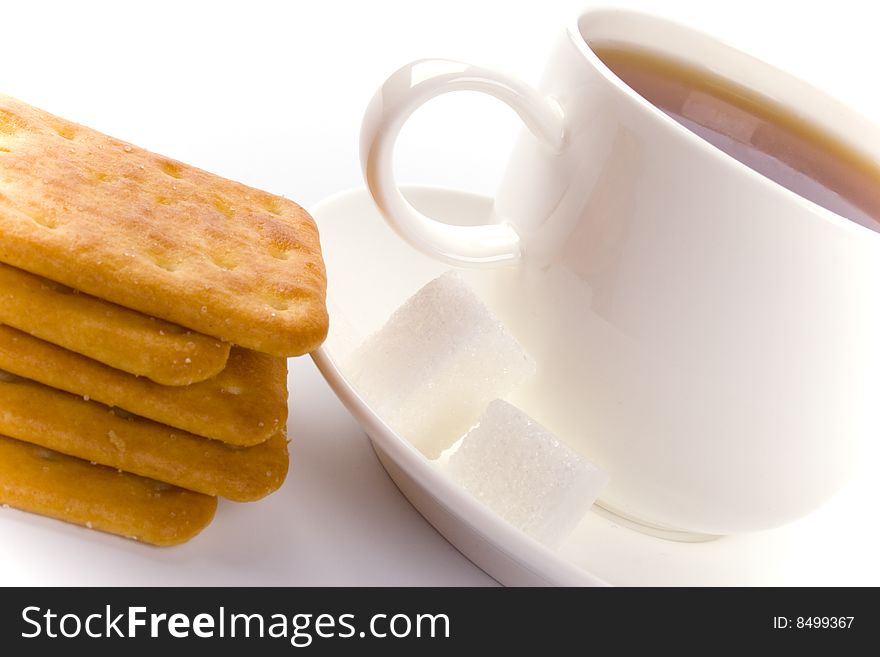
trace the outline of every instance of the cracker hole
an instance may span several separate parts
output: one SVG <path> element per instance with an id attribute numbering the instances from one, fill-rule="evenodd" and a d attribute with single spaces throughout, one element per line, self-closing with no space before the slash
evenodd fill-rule
<path id="1" fill-rule="evenodd" d="M 235 269 L 238 264 L 237 260 L 230 254 L 220 253 L 214 253 L 210 256 L 213 264 L 219 268 L 227 271 Z"/>
<path id="2" fill-rule="evenodd" d="M 27 211 L 27 214 L 34 222 L 47 228 L 53 229 L 58 226 L 58 221 L 54 209 L 42 210 L 44 209 L 36 209 Z"/>
<path id="3" fill-rule="evenodd" d="M 4 134 L 11 135 L 23 129 L 27 129 L 28 125 L 20 116 L 8 110 L 0 109 L 0 134 Z"/>
<path id="4" fill-rule="evenodd" d="M 58 135 L 64 138 L 69 140 L 73 140 L 76 135 L 76 130 L 72 126 L 66 125 L 59 125 L 55 126 L 55 130 Z"/>
<path id="5" fill-rule="evenodd" d="M 168 197 L 159 195 L 155 197 L 156 203 L 160 205 L 169 205 L 174 204 L 175 200 Z"/>
<path id="6" fill-rule="evenodd" d="M 260 196 L 258 199 L 259 206 L 271 214 L 277 216 L 281 214 L 281 203 L 280 199 L 270 196 Z"/>
<path id="7" fill-rule="evenodd" d="M 161 256 L 154 256 L 153 261 L 156 266 L 168 272 L 174 272 L 178 270 L 182 262 L 173 258 Z"/>
<path id="8" fill-rule="evenodd" d="M 293 301 L 306 300 L 310 299 L 311 293 L 304 289 L 299 287 L 285 289 L 283 292 L 285 300 L 289 303 Z"/>
<path id="9" fill-rule="evenodd" d="M 94 174 L 96 179 L 102 182 L 109 182 L 114 180 L 114 176 L 108 173 L 99 171 Z"/>
<path id="10" fill-rule="evenodd" d="M 293 250 L 278 244 L 270 244 L 267 250 L 271 257 L 280 260 L 289 260 L 293 254 Z"/>
<path id="11" fill-rule="evenodd" d="M 162 172 L 171 177 L 178 179 L 182 178 L 182 168 L 177 164 L 168 160 L 163 160 L 159 162 L 159 167 Z"/>
<path id="12" fill-rule="evenodd" d="M 232 218 L 234 216 L 235 212 L 234 208 L 229 204 L 227 200 L 221 197 L 215 197 L 213 201 L 213 206 L 221 213 L 228 218 Z"/>
<path id="13" fill-rule="evenodd" d="M 289 302 L 283 299 L 276 299 L 269 302 L 268 305 L 275 310 L 284 311 L 289 309 Z"/>

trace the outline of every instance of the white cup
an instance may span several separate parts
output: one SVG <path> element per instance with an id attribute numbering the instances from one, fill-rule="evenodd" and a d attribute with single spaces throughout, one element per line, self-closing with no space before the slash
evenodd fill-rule
<path id="1" fill-rule="evenodd" d="M 361 141 L 362 164 L 369 189 L 388 222 L 402 238 L 427 254 L 456 266 L 488 266 L 495 310 L 537 363 L 538 372 L 523 395 L 533 416 L 612 475 L 600 504 L 617 513 L 654 527 L 705 534 L 724 534 L 778 526 L 814 510 L 846 481 L 864 439 L 878 439 L 880 387 L 880 234 L 808 201 L 744 165 L 679 124 L 628 87 L 598 59 L 588 44 L 617 42 L 684 59 L 774 99 L 876 161 L 880 159 L 878 128 L 805 83 L 699 32 L 651 16 L 618 10 L 593 10 L 568 27 L 553 54 L 538 90 L 492 70 L 444 60 L 416 61 L 393 74 L 374 97 L 365 116 Z M 395 138 L 409 115 L 430 98 L 454 90 L 479 90 L 505 101 L 526 122 L 495 200 L 495 224 L 461 228 L 422 215 L 403 198 L 394 181 L 392 160 Z"/>

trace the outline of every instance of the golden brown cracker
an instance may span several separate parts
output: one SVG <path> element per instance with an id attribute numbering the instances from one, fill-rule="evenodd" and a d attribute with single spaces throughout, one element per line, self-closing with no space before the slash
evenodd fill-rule
<path id="1" fill-rule="evenodd" d="M 213 496 L 221 496 L 236 501 L 255 501 L 276 490 L 284 481 L 288 468 L 287 440 L 283 432 L 279 432 L 265 442 L 252 447 L 240 447 L 209 439 L 119 411 L 19 377 L 4 373 L 0 378 L 0 433 L 73 456 Z"/>
<path id="2" fill-rule="evenodd" d="M 161 384 L 180 386 L 207 379 L 217 374 L 225 367 L 230 345 L 215 338 L 203 335 L 80 292 L 28 272 L 0 263 L 0 322 L 130 374 L 146 377 Z"/>
<path id="3" fill-rule="evenodd" d="M 99 465 L 0 435 L 0 504 L 160 546 L 172 546 L 188 541 L 208 526 L 214 516 L 217 504 L 216 498 L 187 490 Z"/>
<path id="4" fill-rule="evenodd" d="M 325 304 L 326 278 L 316 226 L 307 212 L 293 202 L 168 159 L 49 114 L 14 99 L 0 95 L 0 260 L 92 295 L 255 350 L 283 356 L 299 355 L 314 350 L 326 336 L 328 321 Z"/>
<path id="5" fill-rule="evenodd" d="M 124 409 L 131 413 L 202 436 L 233 444 L 248 446 L 263 442 L 285 427 L 287 419 L 287 360 L 234 346 L 225 367 L 220 374 L 206 381 L 186 386 L 165 386 L 115 370 L 95 361 L 6 326 L 0 325 L 0 369 L 79 396 Z"/>

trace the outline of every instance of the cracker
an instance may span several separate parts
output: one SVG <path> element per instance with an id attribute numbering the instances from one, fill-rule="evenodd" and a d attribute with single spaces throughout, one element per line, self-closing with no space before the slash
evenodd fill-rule
<path id="1" fill-rule="evenodd" d="M 98 465 L 0 435 L 0 504 L 160 546 L 172 546 L 188 541 L 204 529 L 213 519 L 217 504 L 216 498 L 189 491 L 153 480 Z"/>
<path id="2" fill-rule="evenodd" d="M 263 442 L 285 427 L 288 413 L 286 359 L 235 347 L 231 350 L 226 368 L 214 378 L 187 386 L 165 386 L 115 370 L 95 361 L 6 326 L 0 325 L 0 369 L 82 397 L 120 408 L 137 415 L 202 436 L 233 444 L 249 446 Z"/>
<path id="3" fill-rule="evenodd" d="M 325 304 L 326 278 L 316 226 L 307 212 L 291 201 L 263 192 L 155 154 L 52 115 L 6 96 L 0 98 L 0 260 L 92 295 L 255 350 L 282 356 L 299 355 L 316 349 L 327 334 L 328 319 Z"/>
<path id="4" fill-rule="evenodd" d="M 130 374 L 144 376 L 163 385 L 186 385 L 212 377 L 224 369 L 231 345 L 213 338 L 88 295 L 8 265 L 0 264 L 0 323 L 6 324 Z"/>
<path id="5" fill-rule="evenodd" d="M 288 468 L 287 440 L 282 430 L 263 443 L 252 447 L 239 447 L 208 439 L 110 408 L 28 380 L 4 373 L 0 380 L 0 433 L 66 454 L 213 496 L 221 496 L 236 501 L 255 501 L 276 490 L 284 481 Z"/>

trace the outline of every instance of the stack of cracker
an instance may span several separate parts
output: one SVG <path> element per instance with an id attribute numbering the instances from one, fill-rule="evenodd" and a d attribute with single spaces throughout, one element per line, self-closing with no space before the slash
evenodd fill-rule
<path id="1" fill-rule="evenodd" d="M 279 488 L 287 474 L 287 357 L 305 354 L 317 348 L 327 334 L 326 279 L 316 227 L 307 213 L 294 203 L 159 156 L 0 95 L 0 503 L 161 546 L 186 542 L 212 521 L 218 496 L 241 502 L 257 500 Z"/>

